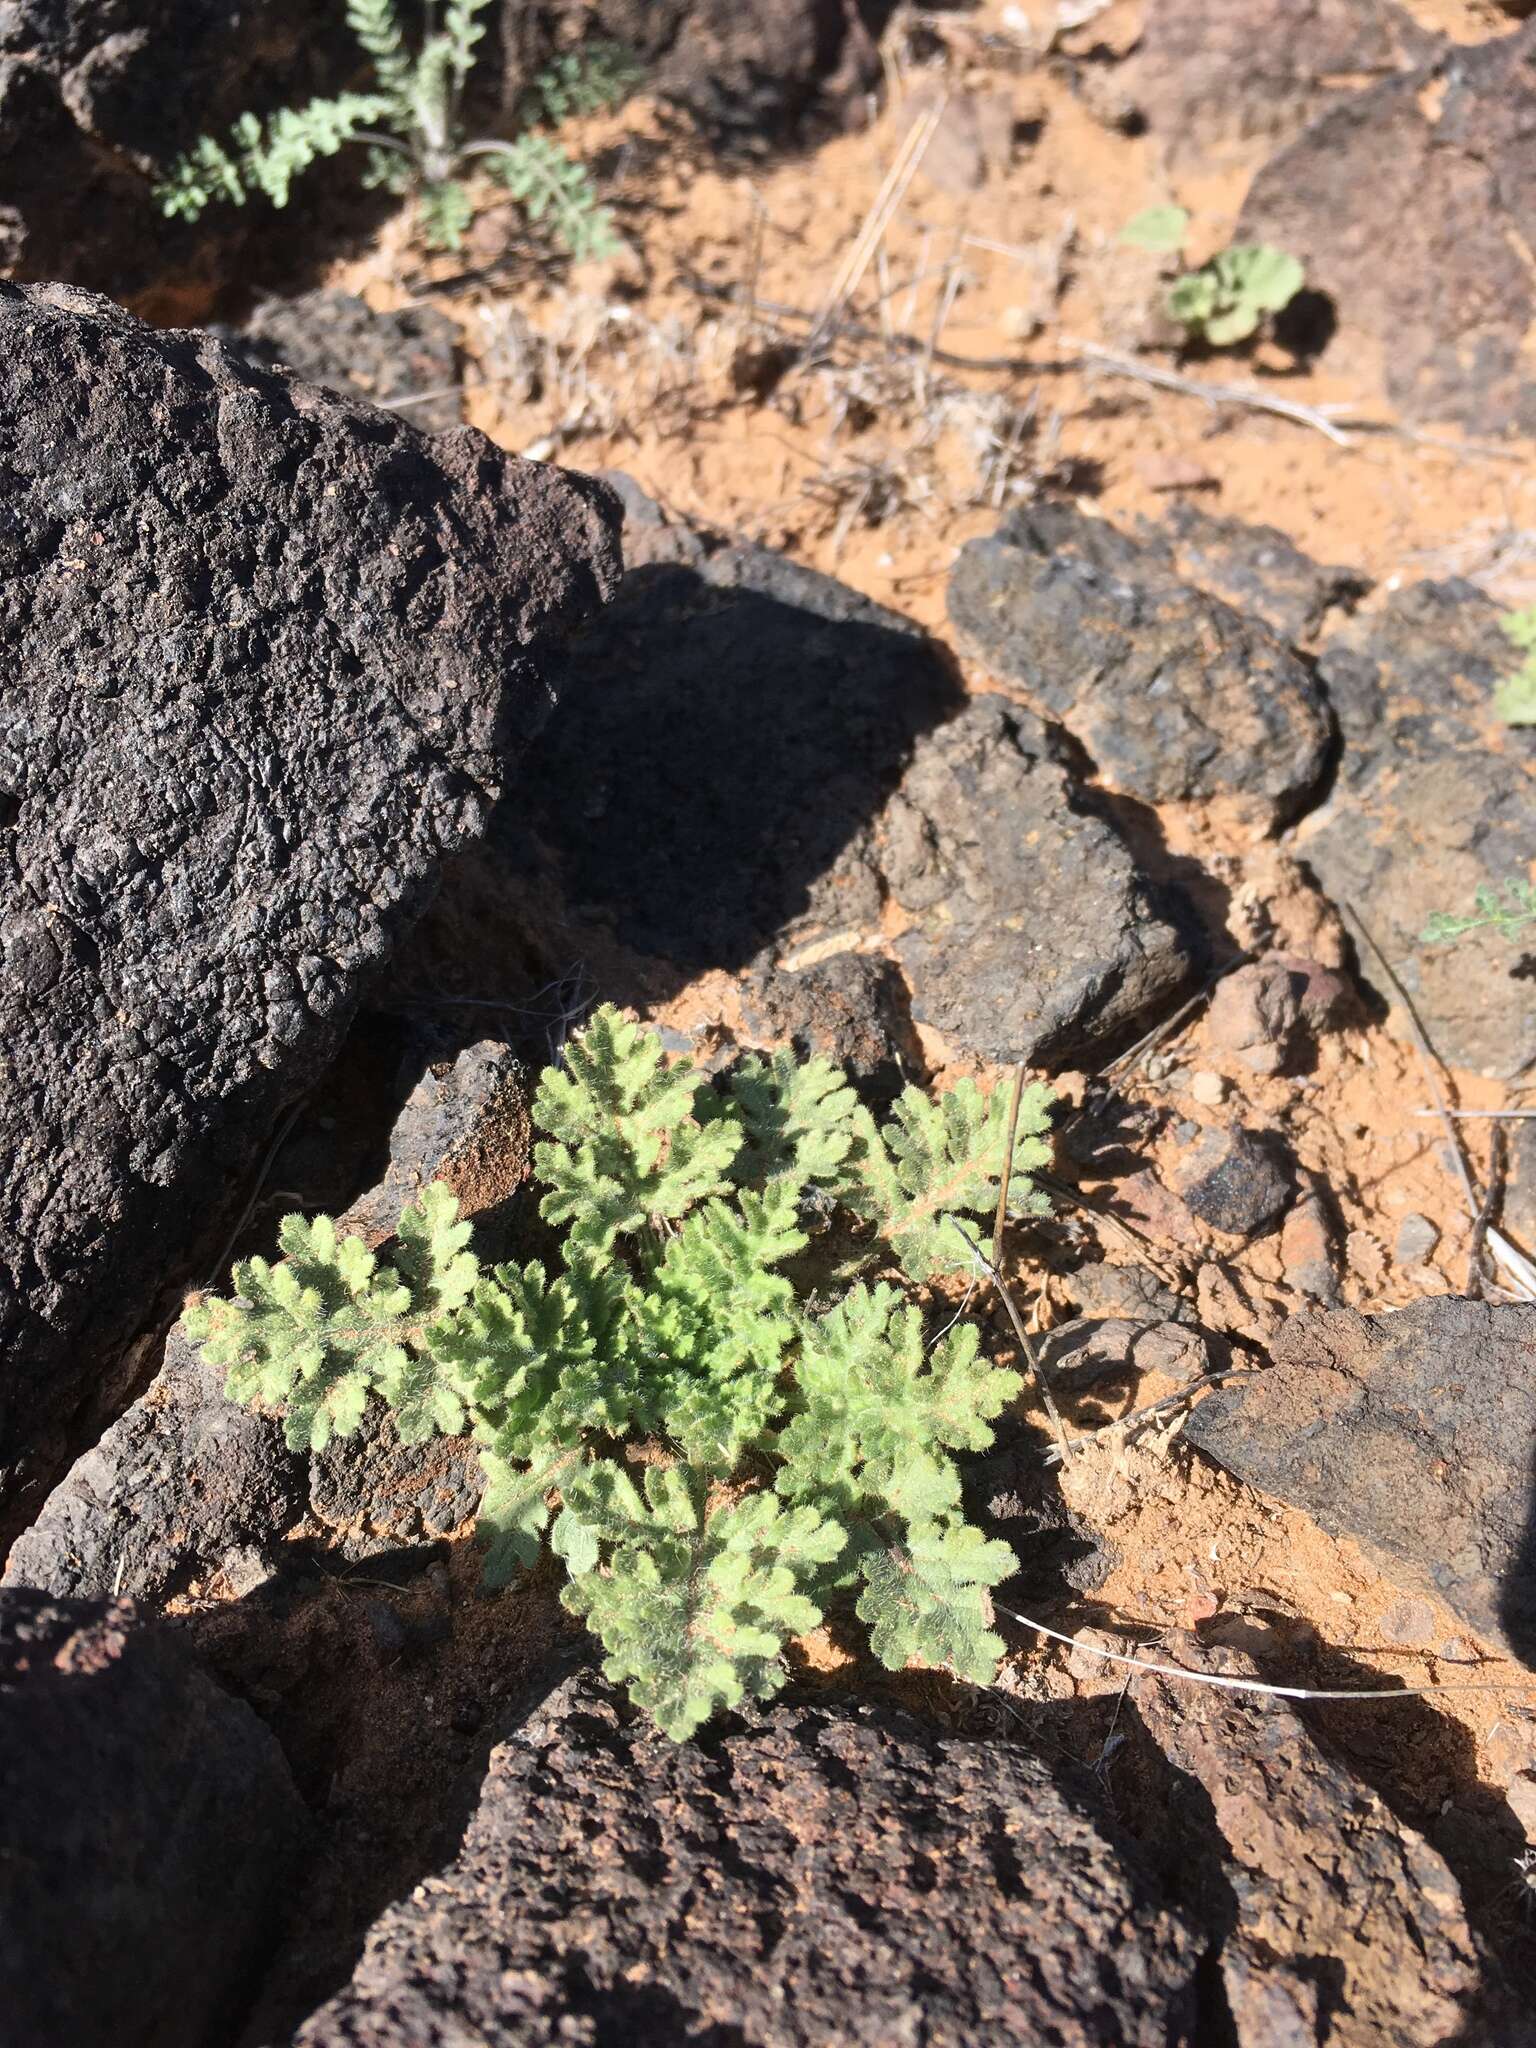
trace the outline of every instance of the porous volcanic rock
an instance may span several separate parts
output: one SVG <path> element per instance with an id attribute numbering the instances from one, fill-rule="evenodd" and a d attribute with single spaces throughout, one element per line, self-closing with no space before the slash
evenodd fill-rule
<path id="1" fill-rule="evenodd" d="M 169 1336 L 160 1369 L 148 1389 L 68 1471 L 11 1549 L 2 1583 L 69 1595 L 119 1594 L 156 1605 L 222 1572 L 229 1583 L 278 1571 L 284 1538 L 308 1514 L 347 1561 L 445 1536 L 475 1513 L 484 1479 L 468 1438 L 440 1438 L 402 1446 L 382 1403 L 371 1402 L 355 1437 L 336 1437 L 314 1457 L 288 1450 L 279 1420 L 234 1403 L 224 1394 L 224 1372 L 206 1363 L 178 1326 Z M 340 1227 L 377 1246 L 392 1235 L 401 1209 L 432 1179 L 443 1179 L 477 1223 L 477 1246 L 488 1261 L 508 1253 L 507 1195 L 523 1178 L 529 1137 L 527 1093 L 519 1065 L 505 1046 L 485 1040 L 425 1069 L 394 1122 L 385 1176 L 340 1218 Z"/>
<path id="2" fill-rule="evenodd" d="M 1536 90 L 1535 22 L 1479 45 L 1446 44 L 1433 60 L 1377 83 L 1326 112 L 1268 162 L 1253 179 L 1233 240 L 1279 245 L 1304 263 L 1309 288 L 1332 299 L 1339 326 L 1327 350 L 1329 365 L 1367 389 L 1374 382 L 1409 419 L 1455 422 L 1479 435 L 1536 431 L 1536 360 L 1532 354 L 1536 282 L 1527 253 L 1536 234 L 1536 155 L 1530 143 L 1530 109 Z"/>
<path id="3" fill-rule="evenodd" d="M 1114 824 L 1091 809 L 1056 756 L 1047 729 L 1027 712 L 1000 697 L 981 697 L 924 740 L 881 822 L 877 857 L 889 897 L 909 921 L 894 946 L 911 986 L 913 1016 L 969 1051 L 997 1061 L 1060 1064 L 1127 1034 L 1172 999 L 1191 974 L 1193 955 L 1172 895 L 1150 884 Z"/>
<path id="4" fill-rule="evenodd" d="M 1439 41 L 1390 0 L 1158 0 L 1146 10 L 1141 40 L 1125 71 L 1125 88 L 1165 155 L 1183 160 L 1224 145 L 1289 139 L 1349 88 L 1339 81 L 1378 75 L 1428 58 Z"/>
<path id="5" fill-rule="evenodd" d="M 675 1744 L 630 1717 L 605 1686 L 576 1679 L 497 1750 L 458 1858 L 375 1924 L 351 1984 L 298 2029 L 294 2048 L 440 2048 L 471 2037 L 484 2048 L 528 2048 L 552 2041 L 668 2048 L 685 2039 L 728 2039 L 749 2048 L 877 2048 L 917 2041 L 985 2048 L 1045 2039 L 1072 2048 L 1112 2041 L 1178 2042 L 1190 2038 L 1197 1954 L 1186 1928 L 1145 1884 L 1081 1784 L 1060 1782 L 1044 1759 L 1021 1746 L 949 1739 L 880 1709 L 782 1706 L 735 1732 Z"/>
<path id="6" fill-rule="evenodd" d="M 1264 824 L 1280 822 L 1296 810 L 1322 776 L 1331 732 L 1327 706 L 1306 664 L 1263 625 L 1178 579 L 1161 552 L 1066 504 L 1039 503 L 1013 511 L 994 534 L 966 543 L 949 579 L 948 610 L 963 647 L 999 680 L 1024 691 L 1037 710 L 1060 721 L 1087 751 L 1104 782 L 1129 795 L 1155 802 L 1227 796 L 1242 798 Z"/>
<path id="7" fill-rule="evenodd" d="M 0 1919 L 0 2033 L 20 2048 L 201 2048 L 234 2020 L 249 1977 L 276 1933 L 305 1831 L 305 1814 L 277 1743 L 248 1706 L 219 1691 L 169 1635 L 139 1626 L 129 1602 L 57 1601 L 35 1590 L 0 1591 L 0 1851 L 6 1905 Z"/>
<path id="8" fill-rule="evenodd" d="M 1222 2012 L 1206 2009 L 1207 2038 L 1253 2048 L 1329 2043 L 1334 2048 L 1435 2048 L 1456 2038 L 1523 2048 L 1534 2036 L 1514 2012 L 1508 1986 L 1478 1949 L 1455 1878 L 1435 1849 L 1314 1740 L 1300 1717 L 1282 1702 L 1154 1677 L 1137 1685 L 1134 1716 L 1173 1771 L 1138 1770 L 1129 1823 L 1190 1915 L 1209 1927 Z M 1237 1680 L 1258 1675 L 1244 1655 L 1176 1633 L 1158 1654 L 1186 1668 Z"/>
<path id="9" fill-rule="evenodd" d="M 1370 586 L 1361 571 L 1342 565 L 1321 565 L 1297 547 L 1291 538 L 1273 526 L 1218 516 L 1186 499 L 1175 503 L 1158 524 L 1142 520 L 1137 534 L 1142 543 L 1163 555 L 1178 578 L 1266 625 L 1279 639 L 1294 645 L 1312 642 L 1335 607 L 1351 608 Z"/>
<path id="10" fill-rule="evenodd" d="M 212 329 L 236 351 L 262 367 L 288 370 L 298 377 L 384 405 L 404 397 L 423 399 L 401 408 L 403 416 L 422 433 L 450 430 L 462 419 L 462 396 L 459 390 L 460 330 L 442 313 L 428 305 L 379 312 L 354 295 L 330 289 L 318 289 L 295 298 L 266 300 L 241 329 Z"/>
<path id="11" fill-rule="evenodd" d="M 1494 687 L 1519 664 L 1492 601 L 1465 582 L 1421 582 L 1391 594 L 1381 608 L 1346 622 L 1324 642 L 1318 664 L 1345 742 L 1330 800 L 1298 825 L 1293 847 L 1335 902 L 1352 904 L 1402 980 L 1437 1051 L 1452 1063 L 1503 1075 L 1520 1068 L 1536 1054 L 1536 1006 L 1529 981 L 1532 945 L 1498 940 L 1425 947 L 1419 937 L 1433 912 L 1470 910 L 1477 888 L 1528 874 L 1536 860 L 1536 732 L 1504 727 L 1491 710 Z M 1387 1001 L 1396 999 L 1369 948 L 1360 949 L 1361 976 Z"/>
<path id="12" fill-rule="evenodd" d="M 1441 1296 L 1390 1314 L 1365 1316 L 1352 1309 L 1300 1313 L 1279 1331 L 1270 1368 L 1239 1387 L 1217 1389 L 1191 1414 L 1185 1437 L 1252 1486 L 1300 1508 L 1331 1533 L 1355 1539 L 1393 1583 L 1437 1596 L 1486 1641 L 1536 1668 L 1536 1525 L 1532 1473 L 1536 1442 L 1536 1308 Z"/>
<path id="13" fill-rule="evenodd" d="M 245 366 L 205 336 L 155 332 L 104 301 L 60 287 L 0 289 L 0 627 L 8 668 L 0 716 L 0 1356 L 0 1468 L 57 1456 L 60 1428 L 167 1292 L 208 1256 L 272 1120 L 330 1061 L 365 983 L 431 896 L 444 857 L 480 831 L 507 764 L 547 712 L 550 691 L 537 643 L 593 608 L 616 577 L 613 503 L 603 487 L 504 456 L 470 428 L 429 440 L 395 419 Z"/>
<path id="14" fill-rule="evenodd" d="M 668 965 L 684 980 L 705 969 L 762 966 L 804 941 L 879 935 L 881 898 L 868 829 L 911 758 L 914 742 L 960 704 L 962 694 L 944 657 L 915 626 L 842 584 L 774 553 L 674 524 L 625 481 L 625 577 L 616 601 L 574 639 L 561 666 L 558 710 L 530 757 L 515 798 L 471 866 L 497 865 L 496 885 L 472 895 L 474 917 L 453 919 L 469 948 L 482 901 L 512 897 L 507 877 L 521 871 L 530 912 L 560 897 L 585 924 L 607 927 L 627 951 Z M 549 941 L 551 972 L 563 971 L 587 946 L 556 931 Z"/>

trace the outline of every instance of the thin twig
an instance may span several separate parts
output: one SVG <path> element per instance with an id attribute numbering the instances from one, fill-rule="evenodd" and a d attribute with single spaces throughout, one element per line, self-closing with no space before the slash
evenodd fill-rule
<path id="1" fill-rule="evenodd" d="M 947 97 L 942 97 L 920 113 L 907 129 L 890 168 L 851 247 L 839 267 L 805 343 L 805 354 L 815 354 L 822 346 L 857 287 L 898 210 L 945 112 Z"/>
<path id="2" fill-rule="evenodd" d="M 1101 1438 L 1131 1430 L 1160 1413 L 1174 1408 L 1193 1399 L 1200 1394 L 1231 1379 L 1264 1369 L 1252 1364 L 1242 1364 L 1205 1375 L 1176 1392 L 1144 1406 L 1118 1419 L 1079 1434 L 1072 1439 L 1072 1450 Z M 1044 1455 L 1047 1463 L 1059 1462 L 1058 1453 L 1048 1448 Z"/>
<path id="3" fill-rule="evenodd" d="M 948 1219 L 976 1258 L 989 1274 L 1003 1302 L 1021 1351 L 1026 1361 L 1060 1445 L 1063 1457 L 1070 1453 L 1071 1443 L 1051 1392 L 1041 1360 L 1029 1337 L 1011 1292 L 999 1268 L 968 1234 L 954 1216 Z"/>
<path id="4" fill-rule="evenodd" d="M 1477 1121 L 1481 1120 L 1508 1121 L 1536 1119 L 1536 1108 L 1494 1109 L 1447 1109 L 1443 1111 L 1421 1107 L 1412 1112 L 1417 1118 L 1434 1118 L 1438 1116 L 1446 1116 L 1458 1121 Z"/>
<path id="5" fill-rule="evenodd" d="M 1353 440 L 1330 418 L 1329 411 L 1268 393 L 1255 386 L 1207 383 L 1131 359 L 1091 342 L 1067 339 L 1065 345 L 1076 351 L 1085 362 L 1107 373 L 1198 400 L 1214 407 L 1230 405 L 1271 413 L 1316 430 L 1340 448 L 1353 447 Z M 1351 404 L 1332 408 L 1352 414 L 1358 410 Z"/>
<path id="6" fill-rule="evenodd" d="M 1005 1147 L 993 1236 L 992 1255 L 994 1265 L 1001 1266 L 1004 1233 L 1025 1071 L 1024 1063 L 1020 1061 L 1016 1066 L 1011 1087 Z"/>
<path id="7" fill-rule="evenodd" d="M 1491 1134 L 1487 1187 L 1482 1203 L 1474 1220 L 1469 1242 L 1466 1293 L 1474 1296 L 1480 1293 L 1484 1279 L 1482 1265 L 1484 1246 L 1493 1216 L 1502 1197 L 1504 1182 L 1504 1131 L 1496 1124 Z"/>
<path id="8" fill-rule="evenodd" d="M 277 1129 L 250 1190 L 248 1198 L 236 1220 L 205 1284 L 210 1289 L 221 1282 L 235 1245 L 250 1220 L 263 1187 L 281 1149 L 304 1107 L 306 1098 L 301 1098 L 289 1111 Z"/>
<path id="9" fill-rule="evenodd" d="M 1536 1678 L 1528 1676 L 1505 1680 L 1444 1682 L 1422 1686 L 1375 1689 L 1308 1689 L 1204 1672 L 1097 1647 L 994 1602 L 996 1612 L 1042 1636 L 1102 1660 L 1165 1677 L 1264 1696 L 1307 1701 L 1374 1701 L 1416 1697 L 1452 1692 L 1503 1692 L 1513 1690 L 1536 1690 Z"/>

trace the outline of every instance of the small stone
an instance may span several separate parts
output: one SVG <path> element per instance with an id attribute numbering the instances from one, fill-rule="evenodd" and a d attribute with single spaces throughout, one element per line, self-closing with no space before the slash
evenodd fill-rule
<path id="1" fill-rule="evenodd" d="M 1395 1239 L 1394 1252 L 1395 1262 L 1401 1266 L 1421 1265 L 1434 1250 L 1440 1239 L 1440 1230 L 1428 1219 L 1415 1211 L 1401 1218 Z"/>
<path id="2" fill-rule="evenodd" d="M 1510 1783 L 1506 1797 L 1511 1813 L 1519 1823 L 1528 1839 L 1536 1838 L 1536 1772 L 1528 1769 L 1516 1773 Z"/>
<path id="3" fill-rule="evenodd" d="M 1195 1073 L 1190 1083 L 1189 1092 L 1195 1101 L 1205 1107 L 1218 1108 L 1226 1098 L 1230 1085 L 1224 1076 L 1212 1070 L 1206 1069 Z"/>
<path id="4" fill-rule="evenodd" d="M 1181 1163 L 1175 1175 L 1175 1188 L 1193 1214 L 1214 1228 L 1242 1237 L 1258 1236 L 1275 1224 L 1294 1193 L 1294 1176 L 1290 1160 L 1272 1137 L 1234 1125 L 1225 1129 L 1210 1128 Z"/>
<path id="5" fill-rule="evenodd" d="M 1432 1640 L 1435 1623 L 1434 1611 L 1425 1600 L 1405 1597 L 1395 1602 L 1382 1617 L 1380 1625 L 1382 1634 L 1389 1642 L 1405 1646 L 1425 1646 Z"/>
<path id="6" fill-rule="evenodd" d="M 1206 1029 L 1210 1044 L 1235 1053 L 1257 1074 L 1279 1074 L 1291 1063 L 1301 1037 L 1300 978 L 1280 961 L 1253 961 L 1219 982 L 1208 1007 Z"/>

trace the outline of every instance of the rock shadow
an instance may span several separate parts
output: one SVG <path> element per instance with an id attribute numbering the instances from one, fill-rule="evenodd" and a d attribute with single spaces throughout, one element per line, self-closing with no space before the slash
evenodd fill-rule
<path id="1" fill-rule="evenodd" d="M 774 951 L 797 940 L 877 938 L 884 894 L 870 848 L 870 829 L 909 762 L 916 742 L 958 710 L 964 697 L 946 656 L 915 627 L 833 580 L 756 547 L 707 547 L 681 528 L 657 537 L 640 516 L 625 543 L 632 566 L 616 598 L 568 647 L 557 680 L 559 704 L 494 813 L 485 844 L 460 861 L 396 977 L 410 991 L 527 1001 L 521 992 L 580 963 L 594 975 L 601 998 L 657 1004 L 709 969 L 767 968 Z M 645 559 L 665 546 L 689 559 Z"/>

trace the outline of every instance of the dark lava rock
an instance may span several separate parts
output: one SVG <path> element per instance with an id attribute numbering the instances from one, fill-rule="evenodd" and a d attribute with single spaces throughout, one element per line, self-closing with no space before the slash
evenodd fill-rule
<path id="1" fill-rule="evenodd" d="M 911 986 L 913 1015 L 967 1050 L 997 1061 L 1058 1065 L 1128 1034 L 1174 997 L 1192 972 L 1190 949 L 1160 892 L 1146 879 L 1114 825 L 1087 808 L 1066 772 L 1056 762 L 1045 726 L 1001 697 L 981 697 L 924 741 L 883 818 L 878 857 L 889 895 L 911 921 L 894 946 Z"/>
<path id="2" fill-rule="evenodd" d="M 0 271 L 31 280 L 60 280 L 126 297 L 164 286 L 165 311 L 174 318 L 177 294 L 204 293 L 264 225 L 267 209 L 218 207 L 192 225 L 167 220 L 152 197 L 152 179 L 203 132 L 223 132 L 248 106 L 263 111 L 337 89 L 356 57 L 339 9 L 317 8 L 311 0 L 264 0 L 263 6 L 209 5 L 207 0 L 6 0 L 0 20 Z M 290 242 L 305 239 L 291 212 L 282 222 Z M 302 224 L 308 211 L 301 180 L 296 211 Z"/>
<path id="3" fill-rule="evenodd" d="M 561 669 L 558 708 L 478 865 L 523 878 L 524 924 L 544 921 L 557 894 L 574 915 L 609 928 L 628 951 L 670 965 L 679 980 L 705 969 L 765 965 L 778 951 L 827 934 L 879 935 L 881 894 L 868 843 L 868 825 L 900 778 L 915 741 L 957 706 L 961 693 L 943 657 L 913 625 L 840 584 L 761 548 L 733 546 L 649 515 L 631 486 L 625 532 L 637 531 L 644 559 L 628 570 L 616 601 L 575 640 Z M 475 915 L 454 922 L 472 964 L 504 941 L 478 915 L 485 896 L 509 900 L 508 882 L 472 898 Z M 532 866 L 529 829 L 548 859 Z"/>
<path id="4" fill-rule="evenodd" d="M 306 1819 L 277 1743 L 249 1708 L 220 1692 L 167 1635 L 137 1626 L 130 1603 L 56 1601 L 38 1592 L 0 1591 L 0 1852 L 5 1902 L 0 1924 L 0 2035 L 19 2048 L 200 2048 L 235 2019 L 235 2006 L 276 1932 Z"/>
<path id="5" fill-rule="evenodd" d="M 447 431 L 461 422 L 459 328 L 433 307 L 409 307 L 389 312 L 377 312 L 355 295 L 322 288 L 294 299 L 266 301 L 241 330 L 211 329 L 246 359 L 263 367 L 289 369 L 294 375 L 350 395 L 359 394 L 382 406 L 419 393 L 448 391 L 443 395 L 401 409 L 401 415 L 422 433 Z"/>
<path id="6" fill-rule="evenodd" d="M 766 1043 L 793 1042 L 804 1057 L 822 1056 L 844 1069 L 868 1096 L 893 1097 L 905 1083 L 922 1081 L 925 1066 L 911 1024 L 909 1001 L 900 974 L 888 959 L 848 951 L 794 972 L 768 967 L 749 976 L 743 995 L 743 1020 L 749 1031 Z"/>
<path id="7" fill-rule="evenodd" d="M 484 2048 L 529 2048 L 547 2042 L 653 2048 L 706 2038 L 750 2048 L 891 2048 L 891 2044 L 1174 2043 L 1190 2039 L 1197 1954 L 1184 1926 L 1141 1881 L 1082 1784 L 1060 1781 L 1042 1758 L 1021 1747 L 938 1737 L 921 1725 L 871 1708 L 781 1707 L 739 1731 L 675 1745 L 620 1710 L 604 1686 L 573 1680 L 496 1752 L 459 1858 L 377 1922 L 351 1984 L 298 2029 L 294 2048 L 440 2048 L 471 2037 Z"/>
<path id="8" fill-rule="evenodd" d="M 478 1457 L 468 1438 L 441 1438 L 403 1447 L 382 1404 L 371 1405 L 356 1436 L 336 1439 L 313 1458 L 288 1450 L 279 1421 L 231 1402 L 223 1392 L 223 1372 L 206 1364 L 178 1327 L 169 1338 L 160 1370 L 147 1390 L 72 1467 L 10 1550 L 3 1584 L 41 1587 L 57 1595 L 118 1593 L 155 1605 L 221 1572 L 229 1584 L 279 1569 L 282 1540 L 308 1513 L 348 1561 L 444 1537 L 475 1513 L 483 1483 Z M 340 1218 L 340 1227 L 378 1245 L 392 1234 L 401 1209 L 431 1179 L 445 1180 L 476 1220 L 478 1245 L 490 1259 L 508 1254 L 507 1195 L 526 1172 L 530 1117 L 520 1068 L 506 1047 L 488 1040 L 426 1070 L 398 1113 L 385 1177 Z"/>
<path id="9" fill-rule="evenodd" d="M 1382 384 L 1395 407 L 1411 419 L 1455 422 L 1476 434 L 1536 431 L 1536 380 L 1528 347 L 1536 311 L 1536 278 L 1525 253 L 1536 233 L 1536 155 L 1530 147 L 1530 109 L 1536 89 L 1536 22 L 1477 46 L 1449 45 L 1418 69 L 1387 78 L 1328 111 L 1272 158 L 1253 180 L 1234 239 L 1279 245 L 1304 262 L 1309 287 L 1333 300 L 1339 324 L 1327 358 L 1340 375 Z"/>
<path id="10" fill-rule="evenodd" d="M 1143 522 L 1140 537 L 1147 546 L 1164 553 L 1178 578 L 1220 599 L 1239 612 L 1256 619 L 1287 644 L 1303 644 L 1314 640 L 1332 609 L 1352 606 L 1369 586 L 1361 572 L 1343 566 L 1321 566 L 1278 529 L 1233 518 L 1221 518 L 1186 500 L 1174 504 L 1159 525 Z"/>
<path id="11" fill-rule="evenodd" d="M 616 571 L 611 501 L 599 486 L 506 457 L 469 428 L 430 441 L 398 420 L 246 367 L 204 336 L 158 333 L 104 302 L 66 288 L 0 289 L 1 629 L 9 663 L 0 713 L 0 806 L 7 825 L 0 921 L 0 1467 L 57 1456 L 60 1428 L 167 1291 L 207 1256 L 273 1118 L 332 1058 L 364 982 L 429 898 L 445 855 L 480 830 L 509 756 L 546 713 L 549 691 L 534 643 L 594 607 Z"/>
<path id="12" fill-rule="evenodd" d="M 1295 849 L 1334 901 L 1352 904 L 1402 980 L 1438 1053 L 1455 1064 L 1506 1075 L 1536 1056 L 1536 1004 L 1531 997 L 1530 946 L 1502 942 L 1426 947 L 1419 937 L 1433 912 L 1470 909 L 1478 887 L 1528 873 L 1536 859 L 1536 734 L 1503 727 L 1490 710 L 1494 688 L 1518 664 L 1492 602 L 1465 582 L 1421 583 L 1392 594 L 1381 610 L 1348 622 L 1327 640 L 1318 660 L 1345 742 L 1330 800 L 1297 827 Z M 1386 1000 L 1395 999 L 1368 949 L 1361 948 L 1361 973 Z"/>
<path id="13" fill-rule="evenodd" d="M 881 82 L 880 64 L 870 28 L 879 29 L 890 8 L 881 0 L 693 0 L 533 0 L 533 4 L 503 11 L 500 31 L 521 44 L 508 73 L 520 81 L 554 49 L 594 38 L 616 42 L 636 57 L 644 69 L 645 89 L 681 108 L 712 138 L 756 151 L 806 118 L 834 118 Z"/>
<path id="14" fill-rule="evenodd" d="M 1147 12 L 1138 49 L 1127 67 L 1126 88 L 1157 142 L 1168 156 L 1187 157 L 1230 143 L 1289 139 L 1348 89 L 1339 81 L 1378 75 L 1427 58 L 1438 41 L 1391 0 L 1159 0 Z"/>
<path id="15" fill-rule="evenodd" d="M 305 1501 L 304 1461 L 286 1450 L 279 1423 L 225 1399 L 222 1370 L 207 1365 L 178 1328 L 167 1341 L 163 1363 L 151 1386 L 74 1465 L 48 1497 L 36 1522 L 17 1539 L 6 1562 L 5 1585 L 39 1587 L 57 1595 L 124 1595 L 156 1605 L 251 1551 L 269 1557 L 285 1532 L 301 1518 Z"/>
<path id="16" fill-rule="evenodd" d="M 1178 579 L 1158 552 L 1064 503 L 1020 507 L 993 535 L 966 543 L 949 580 L 948 612 L 964 647 L 1000 679 L 1023 690 L 1038 710 L 1060 721 L 1085 748 L 1105 782 L 1125 793 L 1154 802 L 1226 796 L 1246 798 L 1267 824 L 1292 814 L 1321 779 L 1331 734 L 1327 706 L 1307 666 L 1265 627 Z"/>
<path id="17" fill-rule="evenodd" d="M 1280 1331 L 1270 1369 L 1240 1387 L 1217 1389 L 1190 1417 L 1185 1436 L 1248 1483 L 1307 1512 L 1328 1531 L 1357 1541 L 1393 1583 L 1439 1596 L 1474 1632 L 1536 1668 L 1536 1540 L 1533 1536 L 1532 1461 L 1536 1446 L 1536 1408 L 1530 1396 L 1536 1369 L 1536 1308 L 1441 1297 L 1389 1314 L 1365 1316 L 1349 1309 L 1296 1315 Z"/>
<path id="18" fill-rule="evenodd" d="M 1510 1993 L 1472 1935 L 1456 1881 L 1437 1851 L 1316 1743 L 1299 1715 L 1280 1701 L 1153 1677 L 1136 1683 L 1134 1717 L 1172 1771 L 1138 1768 L 1127 1821 L 1187 1911 L 1211 1931 L 1217 1993 L 1203 2013 L 1208 2039 L 1247 2048 L 1298 2048 L 1330 2042 L 1334 2048 L 1435 2048 L 1454 2039 L 1512 2048 L 1533 2036 L 1513 2012 Z M 1158 1654 L 1187 1668 L 1236 1679 L 1257 1675 L 1247 1657 L 1176 1634 Z"/>
<path id="19" fill-rule="evenodd" d="M 1256 1237 L 1274 1226 L 1295 1192 L 1294 1167 L 1277 1140 L 1267 1133 L 1232 1127 L 1207 1129 L 1189 1151 L 1181 1155 L 1174 1179 L 1177 1192 L 1190 1212 L 1214 1228 L 1242 1237 Z"/>

